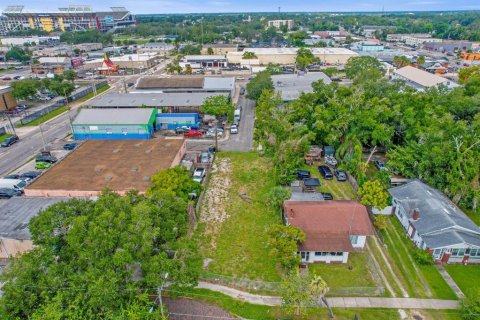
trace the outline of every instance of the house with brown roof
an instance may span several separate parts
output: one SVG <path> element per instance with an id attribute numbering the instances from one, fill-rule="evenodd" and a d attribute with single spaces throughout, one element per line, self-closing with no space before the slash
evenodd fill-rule
<path id="1" fill-rule="evenodd" d="M 372 235 L 373 230 L 366 207 L 355 201 L 306 201 L 286 200 L 283 205 L 283 218 L 285 223 L 300 228 L 305 234 L 306 238 L 304 242 L 298 244 L 299 253 L 304 263 L 309 263 L 322 262 L 329 263 L 334 262 L 343 263 L 347 263 L 349 253 L 363 249 L 365 245 L 367 236 Z"/>

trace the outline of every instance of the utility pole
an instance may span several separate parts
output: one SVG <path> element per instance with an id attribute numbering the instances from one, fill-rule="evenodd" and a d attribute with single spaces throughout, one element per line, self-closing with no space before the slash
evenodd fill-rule
<path id="1" fill-rule="evenodd" d="M 167 273 L 164 274 L 164 278 L 157 290 L 157 295 L 158 293 L 157 299 L 159 300 L 160 310 L 161 319 L 164 319 L 163 301 L 162 298 L 161 293 L 166 283 L 166 281 L 169 275 L 168 271 Z M 149 313 L 152 313 L 153 311 L 154 306 L 152 306 L 149 311 Z"/>
<path id="2" fill-rule="evenodd" d="M 127 93 L 127 89 L 125 77 L 123 77 L 123 84 L 125 93 Z"/>
<path id="3" fill-rule="evenodd" d="M 9 121 L 11 127 L 14 134 L 15 136 L 16 134 L 16 132 L 13 124 L 10 117 L 9 113 L 7 112 L 6 114 Z"/>
<path id="4" fill-rule="evenodd" d="M 218 121 L 216 118 L 215 123 L 215 133 L 214 137 L 215 145 L 215 152 L 218 152 Z"/>

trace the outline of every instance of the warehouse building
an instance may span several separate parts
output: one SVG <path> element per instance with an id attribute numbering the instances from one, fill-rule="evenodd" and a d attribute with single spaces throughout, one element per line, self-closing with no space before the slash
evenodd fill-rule
<path id="1" fill-rule="evenodd" d="M 246 65 L 268 65 L 268 63 L 286 65 L 292 65 L 295 63 L 296 55 L 298 48 L 247 48 L 242 52 L 228 52 L 227 57 L 228 63 Z M 359 55 L 357 53 L 345 48 L 311 48 L 312 53 L 324 63 L 329 64 L 345 64 L 349 58 Z M 244 60 L 243 57 L 244 52 L 253 52 L 257 57 L 257 59 Z"/>
<path id="2" fill-rule="evenodd" d="M 464 41 L 446 40 L 441 41 L 443 42 L 425 42 L 423 46 L 424 49 L 431 51 L 433 51 L 445 53 L 452 53 L 458 51 L 466 51 L 471 49 L 472 47 L 472 43 L 470 42 Z"/>
<path id="3" fill-rule="evenodd" d="M 200 123 L 199 113 L 157 113 L 156 126 L 157 130 L 174 130 L 177 128 L 185 126 L 188 127 L 197 127 Z"/>
<path id="4" fill-rule="evenodd" d="M 226 57 L 223 55 L 186 55 L 179 64 L 183 69 L 188 65 L 193 69 L 197 69 L 213 67 L 226 67 L 228 63 Z"/>
<path id="5" fill-rule="evenodd" d="M 273 75 L 271 76 L 274 86 L 275 91 L 280 93 L 282 100 L 286 102 L 295 100 L 303 93 L 309 93 L 313 92 L 312 83 L 322 80 L 326 84 L 330 84 L 331 82 L 330 78 L 322 72 L 307 72 L 309 73 L 287 74 Z"/>
<path id="6" fill-rule="evenodd" d="M 13 97 L 12 92 L 13 90 L 11 86 L 0 86 L 0 111 L 3 111 L 12 109 L 16 107 L 17 105 L 16 99 Z"/>
<path id="7" fill-rule="evenodd" d="M 238 51 L 238 45 L 236 44 L 206 44 L 202 46 L 201 54 L 206 55 L 210 54 L 210 53 L 214 55 L 221 55 L 225 56 L 228 52 L 234 52 Z"/>
<path id="8" fill-rule="evenodd" d="M 68 57 L 42 57 L 38 59 L 38 64 L 32 64 L 31 67 L 32 73 L 44 73 L 63 74 L 64 71 L 72 69 L 72 60 Z"/>
<path id="9" fill-rule="evenodd" d="M 139 108 L 137 109 L 82 109 L 72 123 L 72 130 L 74 139 L 79 140 L 120 140 L 143 139 L 149 139 L 153 137 L 154 132 L 157 109 L 153 108 Z"/>
<path id="10" fill-rule="evenodd" d="M 429 88 L 438 87 L 443 85 L 450 89 L 460 86 L 458 84 L 450 80 L 429 72 L 418 69 L 411 66 L 407 66 L 394 71 L 392 78 L 394 80 L 403 80 L 408 85 L 420 91 L 425 90 Z"/>

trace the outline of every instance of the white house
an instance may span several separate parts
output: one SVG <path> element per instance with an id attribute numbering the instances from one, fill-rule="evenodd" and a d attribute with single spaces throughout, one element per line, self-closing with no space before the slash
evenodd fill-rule
<path id="1" fill-rule="evenodd" d="M 474 223 L 453 203 L 442 193 L 438 190 L 430 187 L 418 180 L 414 180 L 403 185 L 389 189 L 393 204 L 393 212 L 400 221 L 408 236 L 416 246 L 429 251 L 435 259 L 444 263 L 480 263 L 480 228 Z"/>
<path id="2" fill-rule="evenodd" d="M 309 263 L 322 262 L 329 263 L 334 262 L 343 263 L 347 263 L 349 253 L 363 249 L 366 242 L 366 237 L 372 234 L 372 226 L 366 208 L 362 205 L 355 201 L 305 201 L 289 200 L 284 202 L 283 207 L 283 218 L 286 224 L 295 226 L 302 230 L 305 234 L 306 238 L 304 242 L 298 244 L 298 251 L 304 263 Z"/>

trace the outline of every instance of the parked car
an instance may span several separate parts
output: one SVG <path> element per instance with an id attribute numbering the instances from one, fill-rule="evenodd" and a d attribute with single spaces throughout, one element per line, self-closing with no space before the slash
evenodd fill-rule
<path id="1" fill-rule="evenodd" d="M 20 179 L 25 178 L 35 179 L 36 178 L 39 176 L 40 176 L 41 173 L 36 171 L 28 171 L 30 172 L 25 172 L 20 175 Z"/>
<path id="2" fill-rule="evenodd" d="M 236 124 L 232 124 L 230 128 L 230 133 L 233 134 L 237 134 L 238 132 L 238 128 Z"/>
<path id="3" fill-rule="evenodd" d="M 207 152 L 201 152 L 200 157 L 200 162 L 203 164 L 208 164 L 210 159 L 209 153 Z"/>
<path id="4" fill-rule="evenodd" d="M 24 111 L 28 109 L 28 106 L 26 105 L 17 105 L 15 109 L 19 112 L 20 112 Z"/>
<path id="5" fill-rule="evenodd" d="M 6 76 L 2 78 L 2 80 L 7 81 L 13 80 L 11 79 L 13 78 Z"/>
<path id="6" fill-rule="evenodd" d="M 45 155 L 41 155 L 37 157 L 36 157 L 35 161 L 38 163 L 39 162 L 46 162 L 52 164 L 56 162 L 57 162 L 57 158 L 56 158 L 52 156 Z"/>
<path id="7" fill-rule="evenodd" d="M 339 181 L 346 181 L 347 179 L 347 175 L 345 171 L 343 170 L 334 170 L 334 174 L 338 182 Z"/>
<path id="8" fill-rule="evenodd" d="M 18 136 L 14 135 L 7 138 L 1 143 L 1 147 L 8 147 L 15 143 L 19 140 Z"/>
<path id="9" fill-rule="evenodd" d="M 329 167 L 324 165 L 320 165 L 322 166 L 318 166 L 318 170 L 320 174 L 321 174 L 323 178 L 329 180 L 333 179 L 333 175 Z"/>
<path id="10" fill-rule="evenodd" d="M 321 192 L 322 196 L 323 196 L 324 200 L 333 200 L 333 197 L 331 193 L 323 192 Z"/>
<path id="11" fill-rule="evenodd" d="M 385 167 L 385 162 L 382 160 L 374 160 L 374 163 L 378 170 L 387 170 L 386 165 Z"/>
<path id="12" fill-rule="evenodd" d="M 244 95 L 246 90 L 245 91 L 245 87 L 241 87 L 240 90 L 240 95 Z"/>
<path id="13" fill-rule="evenodd" d="M 198 137 L 203 135 L 203 132 L 199 130 L 190 129 L 188 132 L 184 133 L 184 137 Z"/>
<path id="14" fill-rule="evenodd" d="M 325 162 L 326 164 L 331 166 L 333 167 L 337 165 L 337 161 L 334 157 L 330 155 L 326 155 L 325 158 Z"/>
<path id="15" fill-rule="evenodd" d="M 306 179 L 311 177 L 311 175 L 310 171 L 306 170 L 302 170 L 300 169 L 296 171 L 296 173 L 297 179 L 302 180 Z"/>
<path id="16" fill-rule="evenodd" d="M 51 163 L 40 161 L 41 162 L 36 162 L 35 167 L 37 169 L 47 169 L 51 167 Z"/>
<path id="17" fill-rule="evenodd" d="M 17 195 L 18 194 L 17 191 L 14 190 L 9 188 L 0 188 L 0 198 L 3 199 L 8 199 L 12 197 Z"/>
<path id="18" fill-rule="evenodd" d="M 215 128 L 209 128 L 207 132 L 207 136 L 211 136 L 211 137 L 215 136 Z M 218 128 L 216 129 L 217 131 L 217 135 L 222 137 L 224 132 L 222 128 Z"/>
<path id="19" fill-rule="evenodd" d="M 239 76 L 235 79 L 238 80 L 244 80 L 246 79 L 242 76 Z"/>
<path id="20" fill-rule="evenodd" d="M 63 148 L 65 150 L 73 150 L 79 145 L 76 143 L 68 143 L 64 145 Z"/>
<path id="21" fill-rule="evenodd" d="M 187 133 L 191 128 L 186 126 L 180 126 L 182 127 L 177 127 L 175 130 L 176 133 L 179 134 Z"/>
<path id="22" fill-rule="evenodd" d="M 132 82 L 130 82 L 127 84 L 129 88 L 130 87 L 131 87 L 135 84 Z"/>
<path id="23" fill-rule="evenodd" d="M 192 176 L 193 180 L 196 181 L 200 183 L 202 183 L 205 173 L 205 169 L 203 168 L 196 168 Z"/>

